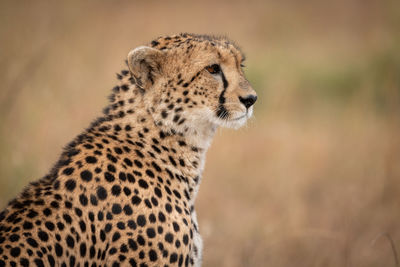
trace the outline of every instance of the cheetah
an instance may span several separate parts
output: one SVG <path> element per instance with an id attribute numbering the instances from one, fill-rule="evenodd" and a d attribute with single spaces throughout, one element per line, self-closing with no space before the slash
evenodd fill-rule
<path id="1" fill-rule="evenodd" d="M 185 33 L 176 35 L 160 37 L 129 52 L 126 62 L 127 67 L 117 74 L 118 85 L 114 87 L 109 103 L 100 118 L 65 147 L 58 161 L 46 176 L 33 182 L 0 213 L 0 266 L 77 266 L 81 267 L 108 266 L 201 266 L 202 244 L 194 205 L 200 182 L 205 160 L 205 155 L 217 127 L 237 128 L 243 125 L 252 114 L 257 95 L 245 77 L 242 69 L 245 58 L 238 46 L 226 38 Z"/>

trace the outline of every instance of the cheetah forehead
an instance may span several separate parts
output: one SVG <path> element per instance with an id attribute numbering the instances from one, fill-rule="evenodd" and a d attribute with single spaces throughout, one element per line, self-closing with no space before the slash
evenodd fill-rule
<path id="1" fill-rule="evenodd" d="M 170 50 L 179 51 L 179 49 L 185 50 L 196 47 L 201 48 L 204 50 L 215 51 L 216 49 L 220 51 L 222 50 L 227 51 L 231 54 L 239 59 L 239 61 L 245 61 L 245 55 L 237 44 L 228 38 L 224 36 L 214 35 L 206 35 L 187 33 L 180 33 L 182 34 L 167 36 L 162 36 L 150 42 L 149 46 L 158 49 L 162 51 L 168 51 Z"/>

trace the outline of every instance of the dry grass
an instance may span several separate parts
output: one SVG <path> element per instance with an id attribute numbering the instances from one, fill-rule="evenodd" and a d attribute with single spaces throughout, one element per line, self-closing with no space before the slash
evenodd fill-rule
<path id="1" fill-rule="evenodd" d="M 400 249 L 400 118 L 400 38 L 398 34 L 400 23 L 400 7 L 397 1 L 310 1 L 306 3 L 293 1 L 258 1 L 246 2 L 170 1 L 148 3 L 127 1 L 103 2 L 18 2 L 4 1 L 0 2 L 0 38 L 1 42 L 0 65 L 0 206 L 4 206 L 27 182 L 44 175 L 54 162 L 62 147 L 93 119 L 105 104 L 107 95 L 115 82 L 114 73 L 119 70 L 128 51 L 158 35 L 184 31 L 203 33 L 225 33 L 238 42 L 248 54 L 247 74 L 259 94 L 255 116 L 244 129 L 238 131 L 220 130 L 210 150 L 197 204 L 201 231 L 205 240 L 204 266 L 396 266 L 390 240 Z"/>

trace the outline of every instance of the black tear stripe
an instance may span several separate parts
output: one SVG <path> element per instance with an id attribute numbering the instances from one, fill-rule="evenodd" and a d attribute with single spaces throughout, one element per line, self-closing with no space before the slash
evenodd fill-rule
<path id="1" fill-rule="evenodd" d="M 219 118 L 225 118 L 229 116 L 229 114 L 223 104 L 225 103 L 226 99 L 224 95 L 229 84 L 228 83 L 223 72 L 221 70 L 221 75 L 223 82 L 224 89 L 223 90 L 219 97 L 219 105 L 216 113 Z"/>
<path id="2" fill-rule="evenodd" d="M 221 71 L 222 80 L 223 80 L 224 91 L 221 93 L 224 94 L 229 84 L 228 83 L 223 72 Z"/>

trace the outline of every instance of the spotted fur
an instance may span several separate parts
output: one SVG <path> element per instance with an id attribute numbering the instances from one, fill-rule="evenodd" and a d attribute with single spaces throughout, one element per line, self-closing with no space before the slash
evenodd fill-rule
<path id="1" fill-rule="evenodd" d="M 202 244 L 194 208 L 194 203 L 201 179 L 207 149 L 218 126 L 238 128 L 252 115 L 252 107 L 256 98 L 255 93 L 245 78 L 241 66 L 244 57 L 236 45 L 225 38 L 203 35 L 182 34 L 157 38 L 146 46 L 137 48 L 129 53 L 126 68 L 116 75 L 120 83 L 115 87 L 103 115 L 65 148 L 57 163 L 47 176 L 31 184 L 0 213 L 0 266 L 197 266 L 201 266 Z M 214 66 L 215 72 L 211 74 L 209 66 Z"/>

